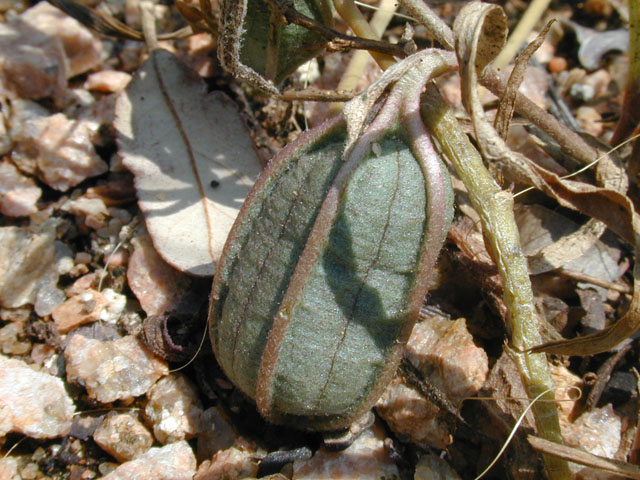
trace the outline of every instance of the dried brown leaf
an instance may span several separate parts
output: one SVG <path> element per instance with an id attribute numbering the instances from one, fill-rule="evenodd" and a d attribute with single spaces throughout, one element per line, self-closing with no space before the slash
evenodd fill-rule
<path id="1" fill-rule="evenodd" d="M 539 205 L 516 207 L 516 218 L 519 228 L 523 251 L 527 255 L 530 273 L 534 275 L 564 267 L 571 271 L 575 271 L 595 276 L 607 281 L 615 281 L 619 276 L 616 260 L 611 257 L 604 246 L 598 240 L 606 227 L 600 222 L 591 220 L 580 227 L 564 216 Z"/>
<path id="2" fill-rule="evenodd" d="M 134 173 L 139 204 L 154 245 L 165 261 L 180 270 L 199 276 L 212 275 L 228 233 L 243 202 L 261 169 L 248 132 L 232 102 L 220 91 L 207 94 L 202 79 L 170 53 L 163 50 L 155 50 L 117 101 L 115 124 L 124 165 Z"/>
<path id="3" fill-rule="evenodd" d="M 628 463 L 606 458 L 586 452 L 581 449 L 569 447 L 568 446 L 556 443 L 537 437 L 529 435 L 527 440 L 536 450 L 569 460 L 572 462 L 592 467 L 602 471 L 612 472 L 622 476 L 634 479 L 640 479 L 640 467 Z"/>
<path id="4" fill-rule="evenodd" d="M 514 68 L 512 71 L 502 98 L 501 98 L 494 123 L 495 128 L 498 134 L 502 139 L 506 140 L 514 110 L 517 97 L 518 89 L 524 79 L 527 66 L 530 59 L 543 42 L 554 20 L 550 20 L 545 26 L 535 40 L 530 43 L 516 59 Z"/>

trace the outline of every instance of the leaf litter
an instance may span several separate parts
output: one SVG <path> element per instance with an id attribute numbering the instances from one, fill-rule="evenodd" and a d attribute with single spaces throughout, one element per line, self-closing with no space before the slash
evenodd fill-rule
<path id="1" fill-rule="evenodd" d="M 85 31 L 66 36 L 48 20 L 40 31 L 35 16 L 62 16 L 47 5 L 0 25 L 4 29 L 0 68 L 2 117 L 10 142 L 0 164 L 2 218 L 0 250 L 1 282 L 0 336 L 3 353 L 22 362 L 14 373 L 20 377 L 29 363 L 45 381 L 63 381 L 77 410 L 127 409 L 134 420 L 120 423 L 114 432 L 123 435 L 138 428 L 153 430 L 155 425 L 137 410 L 153 404 L 150 395 L 131 387 L 128 379 L 104 393 L 94 389 L 101 367 L 87 362 L 87 373 L 58 365 L 60 358 L 105 358 L 104 367 L 111 361 L 137 358 L 146 349 L 129 334 L 139 332 L 145 316 L 182 308 L 179 300 L 208 281 L 185 276 L 180 270 L 201 276 L 211 275 L 230 223 L 261 167 L 234 101 L 238 102 L 251 123 L 266 100 L 241 89 L 214 69 L 206 68 L 208 84 L 232 94 L 233 100 L 208 91 L 204 83 L 166 51 L 156 51 L 141 69 L 140 47 L 131 47 L 129 60 L 113 55 L 114 42 Z M 637 227 L 625 165 L 629 152 L 604 157 L 596 173 L 565 180 L 499 144 L 497 157 L 505 166 L 497 169 L 506 186 L 535 185 L 557 203 L 531 194 L 521 197 L 546 221 L 541 225 L 521 217 L 529 229 L 550 239 L 527 254 L 541 310 L 550 313 L 551 298 L 561 303 L 565 318 L 562 334 L 567 337 L 593 323 L 585 318 L 599 308 L 598 322 L 633 323 L 637 299 L 565 274 L 568 270 L 595 276 L 600 282 L 630 286 L 629 269 Z M 500 351 L 505 335 L 502 283 L 477 231 L 461 214 L 452 230 L 430 301 L 446 311 L 444 321 L 467 324 L 460 335 L 474 338 L 475 348 L 489 358 L 490 373 L 482 391 L 494 400 L 465 406 L 462 415 L 496 445 L 526 403 L 518 375 L 502 373 L 511 360 Z M 66 435 L 68 424 L 63 422 L 52 443 L 19 439 L 42 435 L 16 425 L 2 441 L 4 453 L 16 448 L 0 461 L 0 472 L 58 478 L 66 474 L 126 478 L 141 472 L 159 478 L 192 478 L 197 467 L 193 448 L 178 437 L 165 448 L 157 434 L 149 451 L 146 446 L 128 460 L 96 442 Z M 264 424 L 255 417 L 243 418 L 253 408 L 235 395 L 218 371 L 207 372 L 214 382 L 203 381 L 200 366 L 185 371 L 199 386 L 186 389 L 186 404 L 218 405 L 234 424 L 254 433 L 247 438 L 231 433 L 232 447 L 197 459 L 211 461 L 195 478 L 221 478 L 239 464 L 238 471 L 257 476 L 257 464 L 267 451 L 309 443 L 293 432 L 263 434 Z M 587 409 L 578 401 L 567 402 L 567 389 L 557 388 L 565 442 L 617 460 L 626 460 L 635 434 L 637 389 L 631 389 L 626 397 L 606 385 L 598 406 Z M 372 447 L 356 453 L 353 469 L 362 473 L 362 454 L 376 476 L 385 473 L 410 478 L 417 462 L 416 479 L 428 463 L 419 442 L 408 441 L 400 427 L 380 434 L 379 420 L 371 435 L 359 441 Z M 444 435 L 424 441 L 433 448 L 447 448 L 447 460 L 465 479 L 479 470 L 469 458 L 488 464 L 490 453 L 477 454 L 485 438 L 467 432 L 462 424 L 453 429 L 443 411 L 433 404 L 429 408 L 444 421 Z M 529 478 L 541 468 L 524 435 L 520 437 L 494 477 Z M 580 363 L 551 367 L 555 383 L 590 387 L 579 379 L 599 370 L 604 356 L 588 356 Z M 274 139 L 292 137 L 305 112 L 274 101 L 275 107 L 293 113 L 267 129 Z M 319 452 L 313 462 L 298 459 L 285 477 L 302 478 L 335 457 L 337 465 L 352 455 Z M 150 389 L 158 375 L 168 380 L 162 361 L 149 357 L 154 367 L 147 371 L 138 364 L 120 364 L 127 374 L 143 374 L 138 384 Z M 595 90 L 593 98 L 578 100 L 565 92 L 571 108 L 613 103 L 613 85 Z M 219 136 L 244 139 L 224 151 L 216 167 L 211 167 L 213 138 L 222 122 L 226 130 Z M 114 131 L 100 119 L 113 115 L 114 92 L 120 92 L 131 73 L 134 79 L 118 102 L 116 127 L 123 161 L 115 154 Z M 73 45 L 78 53 L 111 52 L 108 60 L 87 56 L 91 76 L 75 65 Z M 632 374 L 634 349 L 618 361 L 613 372 Z M 458 5 L 444 6 L 439 13 L 451 25 Z M 90 326 L 109 323 L 100 312 L 110 312 L 116 322 L 107 332 Z M 607 150 L 597 144 L 581 154 L 591 160 Z M 396 465 L 381 444 L 393 437 Z M 177 410 L 166 425 L 184 423 L 187 414 Z M 186 49 L 177 42 L 169 47 L 187 63 Z M 162 92 L 157 85 L 177 74 L 176 84 Z M 431 365 L 457 360 L 444 349 L 442 360 L 430 358 Z M 83 122 L 94 122 L 78 142 L 74 138 Z M 571 69 L 581 61 L 558 49 L 555 55 L 566 55 Z M 152 258 L 154 267 L 141 267 L 137 255 Z M 211 431 L 190 430 L 200 444 Z M 604 121 L 600 139 L 606 142 L 612 125 Z M 79 150 L 85 156 L 79 170 L 72 165 Z M 93 76 L 110 70 L 122 74 L 102 79 Z M 514 123 L 524 114 L 516 97 Z M 35 111 L 28 121 L 18 119 L 20 111 Z M 132 350 L 120 358 L 119 341 Z M 146 228 L 131 222 L 143 213 Z M 29 72 L 30 82 L 21 81 L 16 72 Z M 493 136 L 475 132 L 480 144 Z M 204 249 L 185 248 L 185 238 Z M 144 75 L 154 86 L 136 85 Z M 207 210 L 223 214 L 204 221 Z M 100 205 L 85 203 L 86 198 L 101 198 Z M 16 48 L 19 43 L 33 45 L 31 50 Z M 99 106 L 108 115 L 94 117 Z M 596 292 L 595 300 L 587 300 L 586 292 Z M 139 211 L 133 199 L 135 181 Z M 621 25 L 610 19 L 612 31 Z M 526 228 L 520 230 L 526 246 Z M 583 479 L 595 474 L 581 472 Z"/>

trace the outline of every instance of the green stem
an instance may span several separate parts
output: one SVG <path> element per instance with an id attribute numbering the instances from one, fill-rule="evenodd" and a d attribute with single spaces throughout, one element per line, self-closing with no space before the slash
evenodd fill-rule
<path id="1" fill-rule="evenodd" d="M 438 141 L 443 152 L 453 165 L 465 185 L 474 208 L 480 214 L 486 244 L 496 263 L 503 282 L 503 298 L 509 313 L 511 343 L 516 350 L 521 352 L 542 342 L 538 329 L 538 322 L 526 259 L 521 250 L 518 231 L 513 213 L 513 198 L 510 193 L 501 190 L 484 166 L 480 155 L 461 128 L 454 115 L 435 88 L 430 86 L 422 101 L 422 115 L 426 126 Z M 543 396 L 543 401 L 535 403 L 532 408 L 540 436 L 551 441 L 562 443 L 562 439 L 553 390 L 554 386 L 545 355 L 513 352 L 513 357 L 520 372 L 523 383 L 531 400 L 547 389 L 552 389 Z M 543 456 L 549 478 L 556 480 L 572 478 L 567 461 L 548 455 Z"/>
<path id="2" fill-rule="evenodd" d="M 615 146 L 629 137 L 640 122 L 640 113 L 637 107 L 640 97 L 640 2 L 637 0 L 629 0 L 629 71 L 622 104 L 620 118 L 613 134 L 610 144 Z"/>

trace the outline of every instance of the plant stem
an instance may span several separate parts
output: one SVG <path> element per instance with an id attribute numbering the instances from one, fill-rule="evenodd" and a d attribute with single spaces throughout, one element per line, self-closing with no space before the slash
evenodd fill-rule
<path id="1" fill-rule="evenodd" d="M 376 39 L 377 35 L 366 19 L 352 0 L 334 0 L 334 5 L 337 11 L 348 24 L 356 35 L 368 39 Z M 393 65 L 396 61 L 392 56 L 377 52 L 370 52 L 373 57 L 383 70 Z"/>
<path id="2" fill-rule="evenodd" d="M 451 162 L 465 185 L 474 208 L 480 216 L 487 246 L 498 267 L 503 283 L 503 298 L 509 313 L 509 325 L 511 333 L 511 343 L 516 350 L 521 352 L 542 342 L 538 329 L 538 322 L 526 259 L 521 250 L 518 231 L 513 213 L 513 198 L 509 192 L 502 191 L 484 166 L 480 155 L 459 125 L 453 113 L 434 87 L 430 85 L 422 101 L 422 115 L 425 123 L 432 134 L 438 141 L 443 152 Z M 520 372 L 523 383 L 531 400 L 547 389 L 553 389 L 543 397 L 543 401 L 535 403 L 532 408 L 540 436 L 551 441 L 562 443 L 562 439 L 553 390 L 554 386 L 548 367 L 545 355 L 514 352 L 512 356 Z M 571 479 L 567 462 L 546 454 L 544 460 L 550 479 Z"/>
<path id="3" fill-rule="evenodd" d="M 640 113 L 637 107 L 640 97 L 640 3 L 636 0 L 629 0 L 629 70 L 625 89 L 620 118 L 617 124 L 610 143 L 613 147 L 623 141 L 631 135 L 640 122 Z"/>
<path id="4" fill-rule="evenodd" d="M 513 60 L 529 34 L 545 12 L 550 4 L 550 0 L 532 0 L 517 25 L 504 47 L 494 61 L 494 67 L 499 70 L 505 66 Z"/>
<path id="5" fill-rule="evenodd" d="M 361 79 L 364 71 L 366 71 L 368 65 L 372 60 L 371 54 L 367 51 L 361 50 L 357 50 L 353 54 L 337 88 L 340 91 L 354 91 Z M 378 8 L 371 19 L 370 26 L 376 35 L 374 39 L 379 40 L 384 32 L 396 11 L 397 5 L 395 0 L 382 0 Z M 329 110 L 329 116 L 338 115 L 342 110 L 343 102 L 337 102 L 332 104 Z"/>

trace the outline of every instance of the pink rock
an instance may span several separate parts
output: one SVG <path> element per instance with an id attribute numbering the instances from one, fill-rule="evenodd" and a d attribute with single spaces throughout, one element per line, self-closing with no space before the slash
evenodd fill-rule
<path id="1" fill-rule="evenodd" d="M 258 463 L 255 451 L 246 450 L 234 447 L 232 447 L 216 453 L 211 460 L 205 460 L 200 466 L 193 480 L 215 480 L 231 478 L 251 478 L 256 476 L 258 472 Z"/>
<path id="2" fill-rule="evenodd" d="M 200 417 L 203 411 L 196 389 L 182 374 L 172 374 L 160 379 L 147 394 L 148 400 L 145 410 L 145 416 L 153 426 L 153 431 L 156 438 L 160 443 L 165 444 L 194 437 L 201 428 Z"/>
<path id="3" fill-rule="evenodd" d="M 80 277 L 70 286 L 65 290 L 67 297 L 72 297 L 82 293 L 88 289 L 92 288 L 93 286 L 97 286 L 98 281 L 97 274 L 94 272 L 86 274 Z"/>
<path id="4" fill-rule="evenodd" d="M 99 127 L 98 122 L 89 119 L 71 120 L 61 113 L 50 115 L 37 104 L 27 101 L 16 100 L 12 102 L 11 136 L 15 144 L 11 159 L 21 170 L 38 175 L 41 180 L 57 190 L 65 191 L 90 177 L 99 175 L 106 172 L 108 168 L 106 164 L 95 152 L 92 141 Z"/>
<path id="5" fill-rule="evenodd" d="M 595 108 L 588 106 L 581 106 L 576 110 L 575 115 L 576 119 L 583 130 L 587 133 L 596 137 L 600 136 L 604 132 L 604 127 L 600 113 Z"/>
<path id="6" fill-rule="evenodd" d="M 483 385 L 488 375 L 488 358 L 484 350 L 476 347 L 463 319 L 452 321 L 434 316 L 427 320 L 417 323 L 407 344 L 407 357 L 421 372 L 427 381 L 442 391 L 453 404 L 465 397 L 475 395 Z M 443 449 L 453 441 L 453 433 L 451 425 L 447 420 L 447 415 L 431 402 L 396 378 L 382 396 L 376 406 L 378 412 L 394 431 L 409 436 L 413 442 Z"/>
<path id="7" fill-rule="evenodd" d="M 54 99 L 58 104 L 62 104 L 66 92 L 68 65 L 62 42 L 57 38 L 53 38 L 37 30 L 23 21 L 17 21 L 10 23 L 0 23 L 0 95 L 10 98 L 39 99 L 50 97 Z"/>
<path id="8" fill-rule="evenodd" d="M 129 286 L 138 299 L 144 311 L 149 315 L 160 314 L 168 311 L 176 307 L 188 288 L 189 280 L 187 276 L 171 267 L 159 256 L 154 247 L 149 236 L 141 236 L 133 239 L 134 250 L 129 260 L 129 266 L 127 272 L 127 278 Z"/>
<path id="9" fill-rule="evenodd" d="M 485 351 L 475 345 L 473 338 L 466 328 L 466 323 L 464 319 L 452 321 L 434 316 L 425 321 L 418 322 L 414 328 L 407 345 L 407 355 L 411 362 L 427 377 L 430 382 L 445 392 L 450 399 L 455 402 L 464 397 L 475 395 L 479 391 L 486 379 L 489 371 L 488 358 Z"/>
<path id="10" fill-rule="evenodd" d="M 131 80 L 131 75 L 125 72 L 112 70 L 104 70 L 93 73 L 88 76 L 84 86 L 87 90 L 108 93 L 115 93 L 123 90 Z"/>
<path id="11" fill-rule="evenodd" d="M 6 456 L 0 459 L 0 478 L 3 479 L 12 480 L 20 478 L 18 467 L 18 460 L 15 458 L 10 456 Z"/>
<path id="12" fill-rule="evenodd" d="M 153 443 L 153 438 L 151 434 L 133 413 L 118 413 L 112 410 L 104 419 L 93 434 L 94 441 L 105 451 L 111 455 L 120 462 L 126 462 L 139 457 L 149 450 Z"/>
<path id="13" fill-rule="evenodd" d="M 611 459 L 617 454 L 621 443 L 622 427 L 622 420 L 614 411 L 610 403 L 604 407 L 585 412 L 572 424 L 566 425 L 563 429 L 563 438 L 568 445 L 577 447 L 595 455 Z M 603 472 L 598 472 L 590 468 L 573 465 L 576 478 L 583 479 L 591 479 L 610 478 L 601 476 Z M 623 460 L 621 457 L 616 459 Z"/>
<path id="14" fill-rule="evenodd" d="M 41 189 L 37 186 L 33 180 L 21 174 L 13 164 L 7 160 L 2 160 L 0 163 L 0 212 L 4 215 L 14 217 L 27 216 L 38 211 L 36 204 L 42 193 Z"/>
<path id="15" fill-rule="evenodd" d="M 23 13 L 20 18 L 37 30 L 53 38 L 60 38 L 68 61 L 69 67 L 67 74 L 69 78 L 97 67 L 100 63 L 104 48 L 99 39 L 93 35 L 91 31 L 85 27 L 76 20 L 48 3 L 43 1 Z"/>
<path id="16" fill-rule="evenodd" d="M 4 355 L 23 355 L 27 353 L 31 350 L 31 343 L 25 335 L 23 322 L 12 322 L 0 328 L 0 349 Z"/>
<path id="17" fill-rule="evenodd" d="M 0 355 L 0 438 L 9 432 L 17 432 L 35 438 L 53 438 L 63 436 L 69 432 L 75 411 L 74 403 L 67 393 L 61 379 L 43 372 L 38 372 L 21 360 L 11 359 Z"/>
<path id="18" fill-rule="evenodd" d="M 69 382 L 79 383 L 84 386 L 91 397 L 102 403 L 108 403 L 120 399 L 127 399 L 145 394 L 158 379 L 168 373 L 167 364 L 142 347 L 138 340 L 134 336 L 129 336 L 113 341 L 103 341 L 87 338 L 78 334 L 72 337 L 64 352 L 67 365 L 67 378 Z"/>
<path id="19" fill-rule="evenodd" d="M 102 294 L 94 290 L 89 289 L 72 297 L 53 309 L 52 316 L 54 321 L 59 332 L 64 334 L 81 325 L 99 320 L 102 312 L 105 307 L 107 302 Z"/>
<path id="20" fill-rule="evenodd" d="M 40 289 L 42 278 L 55 272 L 54 250 L 55 230 L 54 226 L 45 225 L 41 228 L 34 229 L 14 227 L 0 227 L 0 305 L 6 308 L 15 308 L 28 304 L 33 304 Z"/>
<path id="21" fill-rule="evenodd" d="M 384 445 L 385 436 L 383 429 L 374 425 L 371 429 L 365 431 L 346 449 L 340 452 L 329 452 L 322 448 L 309 460 L 295 460 L 293 468 L 293 480 L 347 479 L 376 480 L 383 478 L 399 478 L 399 473 L 397 467 L 390 457 Z"/>
<path id="22" fill-rule="evenodd" d="M 414 389 L 404 384 L 399 378 L 395 378 L 378 401 L 376 405 L 376 410 L 393 431 L 409 436 L 414 443 L 444 449 L 453 442 L 453 433 L 451 423 L 445 414 L 434 404 Z"/>
<path id="23" fill-rule="evenodd" d="M 190 445 L 185 441 L 181 441 L 159 448 L 152 448 L 136 459 L 122 464 L 112 472 L 102 477 L 102 480 L 134 480 L 143 479 L 166 480 L 192 480 L 196 469 L 196 460 Z"/>

